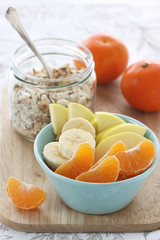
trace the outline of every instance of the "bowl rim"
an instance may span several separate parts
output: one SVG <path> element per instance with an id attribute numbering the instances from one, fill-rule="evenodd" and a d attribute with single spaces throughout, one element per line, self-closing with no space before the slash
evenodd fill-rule
<path id="1" fill-rule="evenodd" d="M 154 144 L 156 149 L 156 155 L 154 160 L 152 164 L 147 170 L 140 174 L 134 177 L 120 181 L 115 182 L 103 183 L 96 183 L 79 181 L 65 177 L 56 173 L 50 169 L 41 157 L 38 152 L 38 144 L 37 144 L 42 132 L 44 132 L 46 129 L 47 128 L 53 124 L 51 123 L 50 123 L 43 128 L 38 134 L 34 142 L 34 154 L 36 159 L 42 168 L 46 173 L 46 171 L 51 175 L 52 175 L 60 180 L 74 184 L 76 183 L 77 184 L 88 186 L 115 186 L 123 184 L 127 184 L 134 181 L 138 181 L 143 178 L 148 177 L 156 167 L 158 163 L 160 156 L 160 146 L 159 141 L 157 137 L 151 129 L 141 122 L 129 116 L 117 113 L 111 113 L 113 114 L 123 119 L 123 118 L 127 118 L 128 121 L 134 124 L 136 124 L 144 127 L 149 130 L 155 140 Z"/>

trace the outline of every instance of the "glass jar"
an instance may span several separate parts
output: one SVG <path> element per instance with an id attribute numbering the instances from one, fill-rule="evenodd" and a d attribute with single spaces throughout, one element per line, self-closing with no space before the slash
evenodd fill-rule
<path id="1" fill-rule="evenodd" d="M 96 87 L 96 75 L 95 75 L 93 58 L 91 53 L 88 49 L 81 45 L 71 41 L 60 39 L 41 39 L 34 42 L 40 53 L 42 54 L 48 65 L 55 73 L 53 79 L 49 79 L 43 76 L 44 68 L 41 72 L 42 66 L 38 59 L 26 45 L 21 46 L 15 53 L 11 62 L 10 81 L 9 89 L 10 99 L 10 115 L 11 123 L 15 130 L 24 137 L 34 142 L 35 137 L 43 127 L 50 123 L 49 104 L 54 103 L 60 104 L 67 107 L 69 102 L 76 102 L 84 105 L 93 111 L 94 111 L 94 107 Z M 65 72 L 70 70 L 71 74 L 66 75 Z M 36 72 L 40 72 L 39 76 Z M 57 74 L 58 71 L 58 78 Z"/>

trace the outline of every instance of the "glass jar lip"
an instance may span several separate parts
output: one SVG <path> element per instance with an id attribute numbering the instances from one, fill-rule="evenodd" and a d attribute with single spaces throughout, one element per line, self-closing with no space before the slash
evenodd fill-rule
<path id="1" fill-rule="evenodd" d="M 89 62 L 87 66 L 78 73 L 74 74 L 71 76 L 63 78 L 57 78 L 59 79 L 54 78 L 50 79 L 51 78 L 41 78 L 30 75 L 22 71 L 20 67 L 18 67 L 15 61 L 16 54 L 22 49 L 28 45 L 26 44 L 24 44 L 19 47 L 14 53 L 11 60 L 11 66 L 16 69 L 16 71 L 17 73 L 22 75 L 26 78 L 34 81 L 51 82 L 58 82 L 66 80 L 71 80 L 72 78 L 79 77 L 88 73 L 88 68 L 89 70 L 92 66 L 93 62 L 93 56 L 90 50 L 82 44 L 80 44 L 74 41 L 66 39 L 60 38 L 44 38 L 40 39 L 33 40 L 33 41 L 35 44 L 39 42 L 48 41 L 58 41 L 62 43 L 67 43 L 76 46 L 81 47 L 78 49 L 82 49 L 86 51 L 89 58 Z"/>

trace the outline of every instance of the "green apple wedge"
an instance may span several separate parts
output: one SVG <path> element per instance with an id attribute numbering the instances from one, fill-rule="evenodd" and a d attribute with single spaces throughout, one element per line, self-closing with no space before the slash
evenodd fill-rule
<path id="1" fill-rule="evenodd" d="M 119 141 L 121 141 L 126 145 L 127 149 L 127 150 L 132 148 L 136 146 L 138 144 L 144 140 L 146 140 L 146 138 L 141 135 L 137 133 L 131 132 L 121 132 L 123 133 L 118 133 L 110 136 L 104 139 L 104 140 L 99 143 L 95 150 L 95 162 L 96 162 L 105 155 L 112 145 Z"/>
<path id="2" fill-rule="evenodd" d="M 61 133 L 62 129 L 64 125 L 68 120 L 68 109 L 65 107 L 59 104 L 49 104 L 49 107 L 51 120 L 53 131 L 57 136 L 56 135 L 56 140 L 58 140 Z"/>
<path id="3" fill-rule="evenodd" d="M 96 117 L 95 117 L 90 121 L 94 128 L 97 135 L 98 130 L 97 121 L 96 122 Z"/>
<path id="4" fill-rule="evenodd" d="M 95 118 L 95 116 L 93 112 L 91 110 L 84 106 L 78 103 L 77 103 L 72 102 L 68 104 L 68 119 L 71 120 L 69 119 L 80 117 L 85 119 L 89 121 L 90 121 Z"/>
<path id="5" fill-rule="evenodd" d="M 126 122 L 117 116 L 113 114 L 106 112 L 96 112 L 95 115 L 96 115 L 97 129 L 97 133 L 99 133 L 103 131 L 108 128 L 116 125 L 125 123 Z"/>
<path id="6" fill-rule="evenodd" d="M 143 136 L 145 134 L 146 130 L 146 128 L 145 127 L 130 123 L 125 123 L 123 124 L 119 124 L 115 126 L 108 128 L 100 133 L 96 136 L 96 143 L 97 145 L 106 138 L 112 135 L 123 132 L 134 132 L 139 134 Z"/>

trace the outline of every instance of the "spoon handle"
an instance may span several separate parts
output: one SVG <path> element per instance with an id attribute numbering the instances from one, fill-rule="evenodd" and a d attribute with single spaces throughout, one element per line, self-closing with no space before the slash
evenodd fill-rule
<path id="1" fill-rule="evenodd" d="M 43 58 L 31 40 L 29 36 L 23 27 L 21 22 L 18 16 L 17 12 L 15 8 L 9 7 L 7 11 L 6 12 L 6 17 L 7 19 L 13 27 L 19 34 L 26 43 L 32 50 L 39 59 L 44 67 L 46 71 L 48 74 L 49 78 L 52 78 L 52 74 L 51 71 Z"/>

